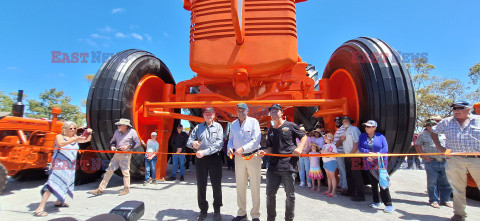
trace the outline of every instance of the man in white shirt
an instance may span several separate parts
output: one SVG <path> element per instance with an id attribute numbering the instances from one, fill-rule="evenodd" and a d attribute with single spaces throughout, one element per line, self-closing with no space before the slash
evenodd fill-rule
<path id="1" fill-rule="evenodd" d="M 260 214 L 260 194 L 261 172 L 262 159 L 256 153 L 260 147 L 261 133 L 259 122 L 254 118 L 247 116 L 248 112 L 248 106 L 244 103 L 239 103 L 236 109 L 238 119 L 233 122 L 230 128 L 229 139 L 227 148 L 229 156 L 235 155 L 235 169 L 238 210 L 237 215 L 232 221 L 240 221 L 247 220 L 246 201 L 246 193 L 248 178 L 250 179 L 250 186 L 253 209 L 249 212 L 253 221 L 259 220 Z"/>

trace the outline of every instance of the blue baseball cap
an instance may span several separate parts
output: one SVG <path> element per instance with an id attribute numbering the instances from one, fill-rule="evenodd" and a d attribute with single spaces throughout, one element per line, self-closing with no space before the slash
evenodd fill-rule
<path id="1" fill-rule="evenodd" d="M 237 106 L 239 108 L 243 108 L 245 110 L 249 109 L 248 108 L 248 107 L 245 103 L 241 102 L 243 103 L 238 103 Z"/>
<path id="2" fill-rule="evenodd" d="M 450 107 L 456 106 L 467 107 L 470 105 L 468 102 L 464 101 L 457 101 L 450 105 Z"/>
<path id="3" fill-rule="evenodd" d="M 362 124 L 365 126 L 372 126 L 377 127 L 378 126 L 377 122 L 373 120 L 370 120 L 365 123 Z"/>

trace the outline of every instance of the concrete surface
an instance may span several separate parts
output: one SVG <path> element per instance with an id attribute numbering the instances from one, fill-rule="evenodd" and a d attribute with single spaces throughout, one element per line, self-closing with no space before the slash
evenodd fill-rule
<path id="1" fill-rule="evenodd" d="M 76 187 L 74 200 L 68 198 L 69 208 L 56 208 L 52 206 L 56 199 L 52 196 L 45 209 L 49 214 L 46 218 L 33 217 L 32 213 L 38 205 L 40 198 L 40 190 L 45 180 L 25 182 L 19 182 L 11 179 L 4 192 L 0 194 L 0 220 L 47 220 L 62 217 L 74 217 L 79 220 L 85 220 L 96 215 L 107 213 L 114 207 L 127 200 L 139 200 L 145 202 L 146 211 L 141 220 L 195 220 L 199 211 L 196 200 L 195 170 L 186 173 L 184 182 L 167 181 L 154 185 L 143 186 L 141 181 L 133 181 L 130 194 L 120 197 L 116 195 L 122 188 L 122 179 L 114 174 L 103 196 L 94 196 L 87 194 L 88 190 L 95 189 L 100 181 Z M 323 196 L 326 187 L 322 187 L 322 192 L 314 192 L 305 187 L 299 187 L 297 182 L 295 220 L 448 220 L 453 214 L 453 209 L 442 206 L 440 210 L 429 206 L 426 190 L 426 175 L 424 170 L 412 170 L 400 169 L 392 177 L 391 194 L 396 211 L 392 214 L 383 213 L 383 204 L 380 210 L 367 207 L 372 200 L 370 188 L 366 187 L 367 195 L 367 202 L 352 202 L 349 198 L 341 196 L 330 198 Z M 230 220 L 235 217 L 237 212 L 234 172 L 224 168 L 222 188 L 223 192 L 223 203 L 222 212 L 224 220 Z M 480 220 L 480 202 L 467 199 L 467 211 L 469 220 Z M 285 196 L 282 187 L 277 194 L 277 220 L 284 220 Z M 263 170 L 261 205 L 261 220 L 266 220 L 265 170 Z M 209 220 L 213 213 L 212 205 L 213 201 L 210 185 L 207 189 L 207 194 L 210 207 Z M 250 195 L 248 197 L 247 209 L 251 209 Z"/>

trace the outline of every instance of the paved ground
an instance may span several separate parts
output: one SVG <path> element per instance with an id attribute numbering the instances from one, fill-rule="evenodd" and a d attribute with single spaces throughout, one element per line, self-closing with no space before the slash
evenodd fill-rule
<path id="1" fill-rule="evenodd" d="M 39 190 L 45 181 L 23 182 L 11 181 L 0 196 L 0 220 L 45 220 L 62 217 L 74 217 L 80 220 L 85 220 L 98 214 L 107 213 L 116 206 L 126 200 L 140 200 L 145 202 L 146 211 L 141 220 L 194 220 L 198 213 L 196 198 L 195 174 L 193 170 L 185 176 L 186 180 L 182 182 L 167 181 L 154 185 L 143 186 L 140 182 L 133 182 L 130 194 L 120 197 L 116 195 L 122 189 L 122 179 L 115 174 L 103 196 L 93 196 L 86 193 L 87 191 L 96 188 L 99 182 L 78 186 L 76 188 L 74 200 L 69 200 L 71 207 L 58 209 L 53 207 L 54 197 L 48 202 L 46 210 L 49 214 L 46 218 L 31 217 L 33 210 L 37 207 L 40 200 Z M 367 207 L 371 200 L 371 191 L 367 188 L 367 201 L 359 203 L 353 202 L 347 197 L 327 198 L 318 192 L 314 192 L 307 188 L 296 188 L 296 220 L 419 220 L 447 220 L 453 215 L 453 209 L 444 207 L 440 209 L 434 209 L 427 204 L 428 198 L 426 192 L 426 176 L 424 170 L 410 170 L 400 169 L 392 177 L 391 193 L 396 212 L 392 214 L 387 214 L 380 210 Z M 224 176 L 222 185 L 224 205 L 222 208 L 223 220 L 231 220 L 236 214 L 236 196 L 233 170 L 229 171 L 225 168 L 223 172 Z M 467 199 L 469 220 L 480 220 L 480 202 Z M 283 220 L 285 195 L 281 188 L 277 197 L 277 206 L 278 220 Z M 261 220 L 266 220 L 265 187 L 264 180 L 262 184 Z M 208 188 L 209 203 L 212 204 L 211 187 Z M 263 171 L 263 179 L 265 179 L 265 171 Z M 250 202 L 246 207 L 251 208 Z"/>

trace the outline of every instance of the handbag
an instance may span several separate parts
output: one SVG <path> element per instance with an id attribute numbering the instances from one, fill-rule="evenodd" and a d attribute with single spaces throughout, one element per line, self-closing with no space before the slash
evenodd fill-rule
<path id="1" fill-rule="evenodd" d="M 379 184 L 381 188 L 385 190 L 386 189 L 390 186 L 391 183 L 389 175 L 386 167 L 385 166 L 384 161 L 382 156 L 380 156 L 378 161 L 380 164 L 378 169 L 379 171 Z"/>

